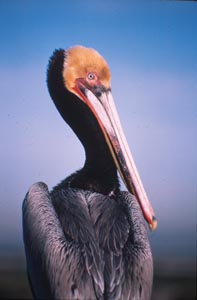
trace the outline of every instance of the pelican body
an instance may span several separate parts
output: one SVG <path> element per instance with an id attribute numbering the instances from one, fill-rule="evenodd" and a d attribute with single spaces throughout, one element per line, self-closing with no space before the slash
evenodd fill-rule
<path id="1" fill-rule="evenodd" d="M 23 203 L 23 230 L 28 276 L 32 291 L 35 299 L 44 299 L 117 300 L 149 300 L 151 296 L 153 269 L 152 256 L 144 217 L 152 230 L 156 227 L 156 217 L 145 192 L 124 135 L 112 97 L 110 83 L 110 73 L 107 63 L 97 51 L 80 46 L 76 46 L 67 50 L 59 49 L 54 52 L 49 62 L 47 77 L 48 89 L 56 107 L 65 121 L 73 130 L 84 146 L 86 158 L 83 168 L 68 177 L 50 191 L 45 183 L 39 182 L 31 186 Z M 117 170 L 129 191 L 120 191 Z"/>

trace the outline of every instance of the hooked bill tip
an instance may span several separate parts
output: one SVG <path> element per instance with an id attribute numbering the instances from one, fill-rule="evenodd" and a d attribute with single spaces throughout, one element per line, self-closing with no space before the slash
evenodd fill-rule
<path id="1" fill-rule="evenodd" d="M 157 227 L 158 223 L 156 218 L 154 215 L 152 218 L 152 221 L 149 225 L 151 231 L 154 231 Z"/>

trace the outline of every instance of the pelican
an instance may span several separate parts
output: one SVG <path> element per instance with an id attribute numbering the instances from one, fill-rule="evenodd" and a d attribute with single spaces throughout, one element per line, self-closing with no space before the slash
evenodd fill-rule
<path id="1" fill-rule="evenodd" d="M 75 46 L 66 50 L 62 49 L 55 50 L 49 61 L 47 73 L 47 84 L 50 95 L 56 107 L 67 124 L 72 128 L 84 147 L 86 159 L 83 168 L 69 176 L 50 191 L 45 183 L 39 182 L 32 185 L 27 193 L 23 203 L 23 232 L 28 276 L 34 299 L 61 299 L 70 300 L 77 299 L 90 300 L 97 299 L 110 300 L 149 300 L 151 296 L 153 269 L 152 255 L 145 222 L 153 229 L 157 226 L 155 215 L 144 189 L 124 135 L 112 96 L 110 84 L 110 70 L 105 60 L 96 50 L 80 46 Z M 118 171 L 128 191 L 120 191 Z"/>

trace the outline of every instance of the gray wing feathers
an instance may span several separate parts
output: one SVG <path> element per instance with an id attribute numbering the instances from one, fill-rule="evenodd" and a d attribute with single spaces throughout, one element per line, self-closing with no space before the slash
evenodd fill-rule
<path id="1" fill-rule="evenodd" d="M 135 197 L 127 192 L 121 192 L 117 199 L 90 192 L 70 189 L 54 192 L 50 195 L 46 184 L 38 183 L 31 187 L 24 201 L 23 207 L 24 237 L 28 268 L 33 289 L 39 290 L 38 298 L 57 299 L 86 299 L 141 300 L 149 300 L 151 296 L 152 277 L 153 273 L 152 257 L 143 216 Z"/>
<path id="2" fill-rule="evenodd" d="M 91 270 L 94 274 L 99 286 L 103 287 L 103 279 L 97 274 L 100 272 L 94 269 L 92 261 L 86 259 L 86 256 L 93 256 L 92 249 L 88 249 L 91 254 L 87 254 L 85 249 L 80 249 L 80 236 L 78 239 L 78 243 L 69 238 L 69 234 L 75 234 L 72 228 L 74 221 L 69 224 L 66 232 L 66 228 L 62 229 L 61 223 L 58 218 L 55 210 L 52 204 L 50 195 L 47 186 L 42 183 L 37 183 L 32 186 L 27 194 L 23 204 L 23 218 L 24 238 L 27 260 L 27 266 L 35 296 L 38 298 L 47 299 L 99 299 L 95 293 L 95 288 L 91 274 Z M 97 292 L 100 290 L 97 286 Z M 39 290 L 39 294 L 35 293 Z M 73 219 L 70 216 L 69 220 Z M 86 269 L 88 267 L 88 273 Z"/>
<path id="3" fill-rule="evenodd" d="M 43 183 L 37 183 L 32 186 L 26 196 L 23 205 L 23 229 L 24 239 L 27 261 L 27 267 L 30 277 L 32 287 L 37 298 L 44 298 L 53 294 L 55 289 L 56 277 L 51 282 L 51 277 L 48 275 L 52 272 L 55 273 L 58 266 L 62 267 L 59 262 L 56 262 L 57 255 L 56 254 L 58 250 L 61 254 L 60 257 L 62 257 L 62 252 L 64 241 L 64 236 L 53 208 L 51 204 L 50 197 L 47 186 Z M 50 264 L 51 259 L 54 263 Z M 40 294 L 36 294 L 38 290 Z"/>
<path id="4" fill-rule="evenodd" d="M 63 229 L 65 234 L 71 237 L 75 241 L 80 244 L 81 253 L 83 254 L 84 263 L 87 271 L 89 275 L 93 278 L 93 283 L 96 295 L 100 300 L 104 291 L 103 266 L 103 262 L 101 250 L 100 250 L 98 241 L 96 238 L 89 211 L 87 203 L 86 194 L 77 190 L 68 189 L 60 193 L 59 192 L 57 196 L 53 195 L 53 203 L 56 210 Z M 67 201 L 63 201 L 63 199 L 67 199 Z"/>
<path id="5" fill-rule="evenodd" d="M 96 194 L 91 194 L 89 198 L 90 206 L 90 213 L 93 220 L 96 233 L 101 248 L 104 249 L 105 263 L 104 275 L 105 281 L 105 291 L 106 299 L 110 299 L 129 300 L 133 299 L 142 300 L 149 300 L 151 296 L 152 278 L 153 274 L 152 257 L 144 219 L 138 204 L 134 196 L 127 192 L 121 192 L 118 199 L 106 197 Z"/>

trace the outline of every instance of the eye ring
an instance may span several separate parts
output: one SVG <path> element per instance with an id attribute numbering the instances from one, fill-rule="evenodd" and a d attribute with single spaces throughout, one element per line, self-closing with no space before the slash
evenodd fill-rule
<path id="1" fill-rule="evenodd" d="M 94 80 L 95 78 L 95 74 L 93 73 L 88 73 L 87 79 L 88 78 L 90 80 Z"/>

